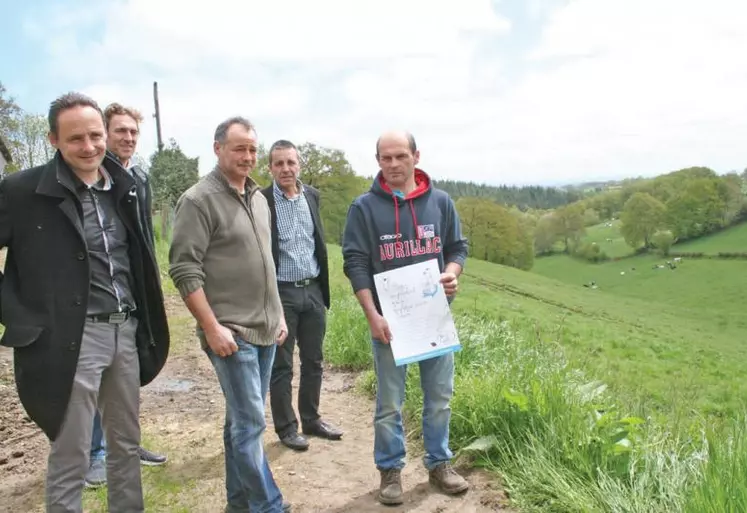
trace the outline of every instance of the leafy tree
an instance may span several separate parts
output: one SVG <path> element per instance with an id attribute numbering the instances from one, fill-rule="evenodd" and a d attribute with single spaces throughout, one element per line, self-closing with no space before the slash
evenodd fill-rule
<path id="1" fill-rule="evenodd" d="M 199 179 L 199 157 L 189 158 L 185 155 L 174 139 L 170 139 L 169 145 L 160 152 L 155 152 L 151 157 L 150 169 L 149 169 L 151 185 L 155 202 L 162 205 L 166 204 L 172 208 L 180 196 Z"/>
<path id="2" fill-rule="evenodd" d="M 320 209 L 325 229 L 325 234 L 328 242 L 332 243 L 341 244 L 349 206 L 355 198 L 370 188 L 370 180 L 352 173 L 326 177 L 319 185 L 321 197 Z"/>
<path id="3" fill-rule="evenodd" d="M 743 184 L 741 179 L 737 173 L 728 173 L 722 177 L 717 182 L 717 188 L 719 193 L 719 197 L 724 201 L 724 206 L 722 222 L 723 226 L 728 226 L 742 219 L 745 213 L 747 206 L 747 195 L 743 190 Z"/>
<path id="4" fill-rule="evenodd" d="M 4 139 L 8 139 L 10 135 L 16 131 L 18 127 L 18 119 L 23 111 L 20 108 L 13 97 L 7 95 L 7 90 L 4 85 L 0 81 L 0 134 Z"/>
<path id="5" fill-rule="evenodd" d="M 627 244 L 634 248 L 638 248 L 643 243 L 644 248 L 649 248 L 651 244 L 651 238 L 663 224 L 665 220 L 666 210 L 664 204 L 646 192 L 637 192 L 626 201 L 621 216 L 621 232 Z"/>
<path id="6" fill-rule="evenodd" d="M 48 161 L 53 157 L 55 150 L 49 142 L 48 137 L 49 126 L 46 117 L 42 115 L 23 113 L 18 120 L 18 125 L 13 142 L 11 145 L 11 152 L 14 162 L 18 169 L 24 169 L 40 165 Z"/>
<path id="7" fill-rule="evenodd" d="M 668 256 L 671 248 L 675 241 L 674 235 L 668 229 L 663 231 L 659 231 L 654 234 L 652 238 L 652 243 L 654 248 L 663 256 Z"/>
<path id="8" fill-rule="evenodd" d="M 544 254 L 552 252 L 554 245 L 559 241 L 559 236 L 556 230 L 558 225 L 557 221 L 553 218 L 553 214 L 550 213 L 543 216 L 538 220 L 534 230 L 534 244 L 537 254 Z"/>
<path id="9" fill-rule="evenodd" d="M 168 240 L 172 221 L 173 209 L 178 199 L 185 191 L 199 180 L 199 158 L 187 158 L 174 139 L 170 139 L 168 147 L 164 147 L 160 152 L 156 151 L 151 156 L 149 170 L 154 206 L 160 210 L 161 226 L 157 233 L 158 237 Z"/>
<path id="10" fill-rule="evenodd" d="M 721 197 L 717 186 L 718 178 L 698 178 L 688 182 L 677 195 L 667 202 L 668 224 L 677 239 L 684 240 L 708 234 L 724 225 L 723 220 L 726 203 Z"/>
<path id="11" fill-rule="evenodd" d="M 560 208 L 556 210 L 552 218 L 555 223 L 554 229 L 559 239 L 564 242 L 564 251 L 571 254 L 571 247 L 576 245 L 581 238 L 585 233 L 584 221 L 583 216 L 584 206 L 580 201 Z"/>
<path id="12" fill-rule="evenodd" d="M 456 202 L 456 207 L 462 221 L 463 230 L 470 243 L 470 255 L 479 259 L 527 270 L 533 266 L 534 258 L 534 245 L 531 232 L 523 225 L 526 221 L 508 209 L 486 198 L 479 198 L 461 197 Z"/>
<path id="13" fill-rule="evenodd" d="M 18 144 L 15 137 L 19 127 L 19 119 L 22 113 L 21 109 L 16 102 L 14 98 L 8 95 L 5 87 L 0 81 L 0 138 L 2 138 L 9 150 L 14 161 L 5 170 L 6 173 L 16 171 L 20 169 L 18 163 L 15 162 L 16 153 L 18 149 Z"/>
<path id="14" fill-rule="evenodd" d="M 591 208 L 587 208 L 583 214 L 583 218 L 584 226 L 587 227 L 595 225 L 600 223 L 601 221 L 598 214 L 595 210 Z"/>

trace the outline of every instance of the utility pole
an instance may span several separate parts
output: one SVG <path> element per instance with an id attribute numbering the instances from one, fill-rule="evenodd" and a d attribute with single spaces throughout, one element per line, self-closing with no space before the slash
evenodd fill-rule
<path id="1" fill-rule="evenodd" d="M 164 199 L 163 198 L 160 210 L 161 229 L 159 234 L 161 240 L 170 241 L 171 212 L 170 204 L 168 200 Z M 157 141 L 157 148 L 158 154 L 161 154 L 163 147 L 160 118 L 160 113 L 157 82 L 153 81 L 153 89 L 155 112 L 153 117 L 156 119 Z"/>
<path id="2" fill-rule="evenodd" d="M 158 88 L 157 83 L 158 82 L 154 81 L 153 86 L 154 101 L 155 107 L 155 112 L 154 116 L 156 120 L 157 138 L 157 145 L 159 154 L 162 151 L 163 147 L 162 137 L 161 133 L 160 112 L 158 94 Z"/>

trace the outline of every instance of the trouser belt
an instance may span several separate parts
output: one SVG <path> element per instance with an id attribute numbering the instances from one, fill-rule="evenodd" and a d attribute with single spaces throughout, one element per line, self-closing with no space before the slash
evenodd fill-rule
<path id="1" fill-rule="evenodd" d="M 91 315 L 87 316 L 88 319 L 94 322 L 100 322 L 112 324 L 121 324 L 127 321 L 132 315 L 132 310 L 127 310 L 129 311 L 110 313 Z"/>
<path id="2" fill-rule="evenodd" d="M 317 278 L 308 278 L 303 280 L 293 281 L 284 281 L 278 282 L 282 285 L 292 286 L 300 288 L 305 287 L 317 282 Z"/>

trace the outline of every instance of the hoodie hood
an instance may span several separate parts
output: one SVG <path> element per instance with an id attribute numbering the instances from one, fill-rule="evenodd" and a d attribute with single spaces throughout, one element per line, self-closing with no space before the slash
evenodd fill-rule
<path id="1" fill-rule="evenodd" d="M 421 169 L 415 167 L 414 176 L 416 185 L 415 189 L 405 196 L 401 191 L 393 191 L 385 181 L 381 170 L 377 175 L 371 186 L 371 192 L 376 195 L 393 199 L 395 220 L 394 233 L 399 235 L 400 231 L 400 207 L 406 203 L 409 204 L 413 225 L 417 231 L 418 224 L 416 210 L 412 201 L 427 194 L 431 189 L 431 181 L 429 176 Z"/>
<path id="2" fill-rule="evenodd" d="M 400 200 L 411 200 L 419 197 L 423 195 L 431 189 L 431 180 L 427 173 L 416 167 L 414 172 L 416 187 L 412 192 L 405 197 L 398 191 L 396 195 L 384 180 L 383 173 L 379 171 L 371 186 L 370 191 L 373 193 L 383 197 L 392 198 L 396 201 L 399 197 Z"/>

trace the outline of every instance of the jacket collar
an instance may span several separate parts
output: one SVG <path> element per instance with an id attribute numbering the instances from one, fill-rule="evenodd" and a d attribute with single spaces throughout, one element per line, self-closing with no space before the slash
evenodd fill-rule
<path id="1" fill-rule="evenodd" d="M 50 161 L 45 165 L 35 193 L 53 197 L 66 198 L 70 194 L 76 195 L 76 182 L 73 177 L 72 171 L 58 150 Z M 135 184 L 132 178 L 119 163 L 117 159 L 106 155 L 102 163 L 112 181 L 112 187 L 118 199 L 132 188 Z"/>
<path id="2" fill-rule="evenodd" d="M 238 194 L 238 191 L 230 184 L 217 164 L 209 174 L 212 179 L 219 184 L 228 192 L 234 194 Z M 250 196 L 260 188 L 253 178 L 247 177 L 245 185 L 245 193 Z"/>

